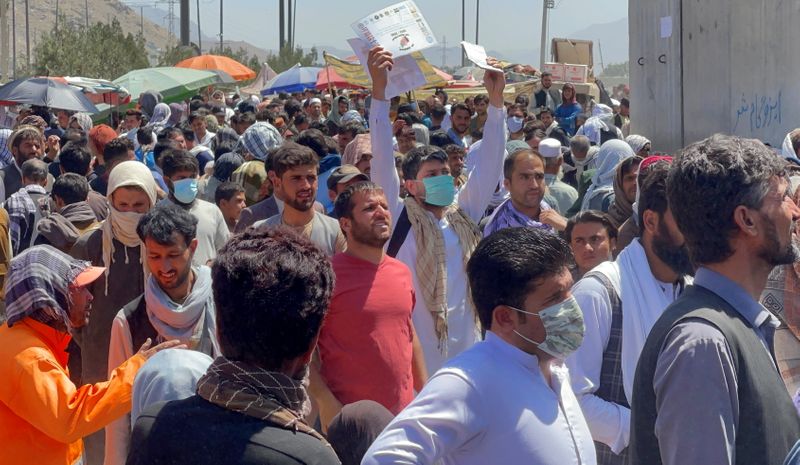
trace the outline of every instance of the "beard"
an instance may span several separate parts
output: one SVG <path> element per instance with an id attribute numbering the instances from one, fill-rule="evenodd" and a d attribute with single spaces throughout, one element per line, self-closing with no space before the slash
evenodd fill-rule
<path id="1" fill-rule="evenodd" d="M 765 221 L 766 228 L 765 233 L 765 241 L 757 255 L 771 266 L 776 266 L 792 264 L 800 260 L 800 251 L 794 239 L 794 235 L 791 232 L 795 231 L 795 225 L 793 222 L 790 230 L 790 239 L 787 246 L 781 246 L 776 227 L 772 221 Z"/>
<path id="2" fill-rule="evenodd" d="M 309 210 L 313 207 L 315 200 L 313 194 L 308 200 L 304 201 L 297 198 L 297 197 L 285 200 L 285 203 L 289 205 L 296 210 L 304 212 Z"/>
<path id="3" fill-rule="evenodd" d="M 654 254 L 675 272 L 681 276 L 688 275 L 694 275 L 695 269 L 690 259 L 688 249 L 685 244 L 680 246 L 675 245 L 674 241 L 668 232 L 665 227 L 660 227 L 658 234 L 653 237 L 652 245 Z"/>
<path id="4" fill-rule="evenodd" d="M 371 247 L 382 248 L 389 239 L 389 237 L 384 238 L 375 233 L 371 227 L 367 225 L 368 226 L 361 225 L 353 221 L 353 227 L 350 233 L 354 242 L 360 243 Z"/>

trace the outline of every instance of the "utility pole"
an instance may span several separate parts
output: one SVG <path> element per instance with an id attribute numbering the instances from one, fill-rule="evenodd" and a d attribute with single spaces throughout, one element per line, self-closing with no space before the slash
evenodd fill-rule
<path id="1" fill-rule="evenodd" d="M 466 38 L 465 33 L 465 0 L 462 0 L 462 16 L 461 27 L 462 25 L 461 32 L 461 41 L 465 41 Z M 465 65 L 465 54 L 462 46 L 461 61 L 461 66 L 464 67 Z"/>
<path id="2" fill-rule="evenodd" d="M 554 8 L 554 0 L 543 0 L 542 28 L 540 50 L 540 69 L 543 69 L 544 65 L 546 61 L 546 52 L 548 33 L 547 29 L 549 9 Z"/>
<path id="3" fill-rule="evenodd" d="M 279 52 L 284 49 L 285 45 L 286 45 L 285 34 L 286 17 L 285 12 L 285 0 L 279 0 Z"/>
<path id="4" fill-rule="evenodd" d="M 140 6 L 140 34 L 143 38 L 144 36 L 144 23 L 143 6 Z"/>
<path id="5" fill-rule="evenodd" d="M 0 0 L 0 82 L 10 80 L 10 74 L 8 68 L 8 49 L 9 37 L 8 20 L 8 0 Z"/>
<path id="6" fill-rule="evenodd" d="M 292 0 L 287 0 L 288 4 L 287 5 L 287 14 L 288 18 L 287 29 L 287 42 L 290 49 L 294 50 L 294 36 L 293 13 L 293 9 Z"/>
<path id="7" fill-rule="evenodd" d="M 446 67 L 446 51 L 447 41 L 446 36 L 443 36 L 442 43 L 442 67 Z"/>
<path id="8" fill-rule="evenodd" d="M 189 0 L 180 0 L 180 41 L 182 46 L 189 46 L 190 42 L 190 38 L 189 15 L 190 15 Z"/>
<path id="9" fill-rule="evenodd" d="M 15 6 L 16 0 L 11 0 L 12 10 L 12 70 L 13 78 L 16 79 L 17 77 L 17 64 L 16 41 L 16 17 Z"/>
<path id="10" fill-rule="evenodd" d="M 598 45 L 600 61 L 601 73 L 605 71 L 604 70 L 605 68 L 604 65 L 601 44 L 599 38 L 597 41 Z M 599 75 L 600 73 L 596 73 Z"/>
<path id="11" fill-rule="evenodd" d="M 223 0 L 220 0 L 220 15 L 219 13 L 220 21 L 220 32 L 219 34 L 220 38 L 219 49 L 221 55 L 223 48 Z"/>
<path id="12" fill-rule="evenodd" d="M 30 51 L 29 18 L 29 1 L 25 0 L 25 22 L 26 44 L 26 48 L 27 70 L 26 72 L 30 73 L 31 63 Z"/>
<path id="13" fill-rule="evenodd" d="M 197 15 L 197 19 L 198 41 L 198 45 L 199 53 L 202 54 L 202 40 L 201 35 L 200 14 L 200 0 L 196 0 Z"/>
<path id="14" fill-rule="evenodd" d="M 476 19 L 475 40 L 475 44 L 479 44 L 479 32 L 480 10 L 480 0 L 476 0 Z"/>

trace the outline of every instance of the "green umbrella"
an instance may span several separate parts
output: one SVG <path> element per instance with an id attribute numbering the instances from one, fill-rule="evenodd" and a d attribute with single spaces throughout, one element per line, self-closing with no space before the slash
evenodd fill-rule
<path id="1" fill-rule="evenodd" d="M 125 87 L 132 97 L 132 101 L 136 101 L 143 92 L 150 91 L 156 91 L 162 95 L 163 101 L 167 103 L 180 101 L 192 96 L 197 90 L 210 85 L 219 84 L 221 80 L 218 74 L 213 72 L 174 67 L 157 67 L 132 71 L 114 80 L 114 84 Z"/>

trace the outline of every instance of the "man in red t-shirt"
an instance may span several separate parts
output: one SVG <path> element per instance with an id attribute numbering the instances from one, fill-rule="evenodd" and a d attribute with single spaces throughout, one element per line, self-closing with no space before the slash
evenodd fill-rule
<path id="1" fill-rule="evenodd" d="M 427 378 L 423 355 L 411 321 L 415 299 L 411 271 L 401 262 L 386 255 L 383 246 L 390 238 L 392 221 L 385 195 L 381 187 L 369 182 L 361 182 L 349 187 L 337 197 L 334 208 L 347 242 L 346 252 L 336 254 L 332 259 L 336 282 L 328 313 L 321 331 L 318 346 L 319 364 L 312 368 L 311 391 L 320 409 L 321 424 L 324 429 L 343 406 L 361 400 L 372 400 L 381 404 L 394 414 L 398 413 L 412 400 L 415 389 L 420 390 Z"/>

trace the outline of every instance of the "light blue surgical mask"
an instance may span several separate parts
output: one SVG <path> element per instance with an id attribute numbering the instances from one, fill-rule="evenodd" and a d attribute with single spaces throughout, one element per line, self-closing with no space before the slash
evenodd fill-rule
<path id="1" fill-rule="evenodd" d="M 445 207 L 449 206 L 453 203 L 455 196 L 455 191 L 454 178 L 449 175 L 438 175 L 440 176 L 429 177 L 422 180 L 425 190 L 425 202 L 431 205 Z"/>
<path id="2" fill-rule="evenodd" d="M 507 126 L 510 133 L 516 133 L 522 130 L 524 122 L 524 118 L 520 117 L 513 116 L 508 118 L 507 119 Z"/>
<path id="3" fill-rule="evenodd" d="M 584 338 L 585 327 L 582 312 L 575 298 L 571 296 L 569 299 L 541 310 L 535 313 L 508 306 L 515 311 L 540 318 L 546 334 L 544 341 L 537 342 L 514 330 L 517 335 L 526 341 L 537 346 L 541 350 L 559 360 L 564 360 L 579 348 Z"/>
<path id="4" fill-rule="evenodd" d="M 198 191 L 198 178 L 186 178 L 181 180 L 173 182 L 173 194 L 176 200 L 184 204 L 191 204 L 196 198 Z"/>

